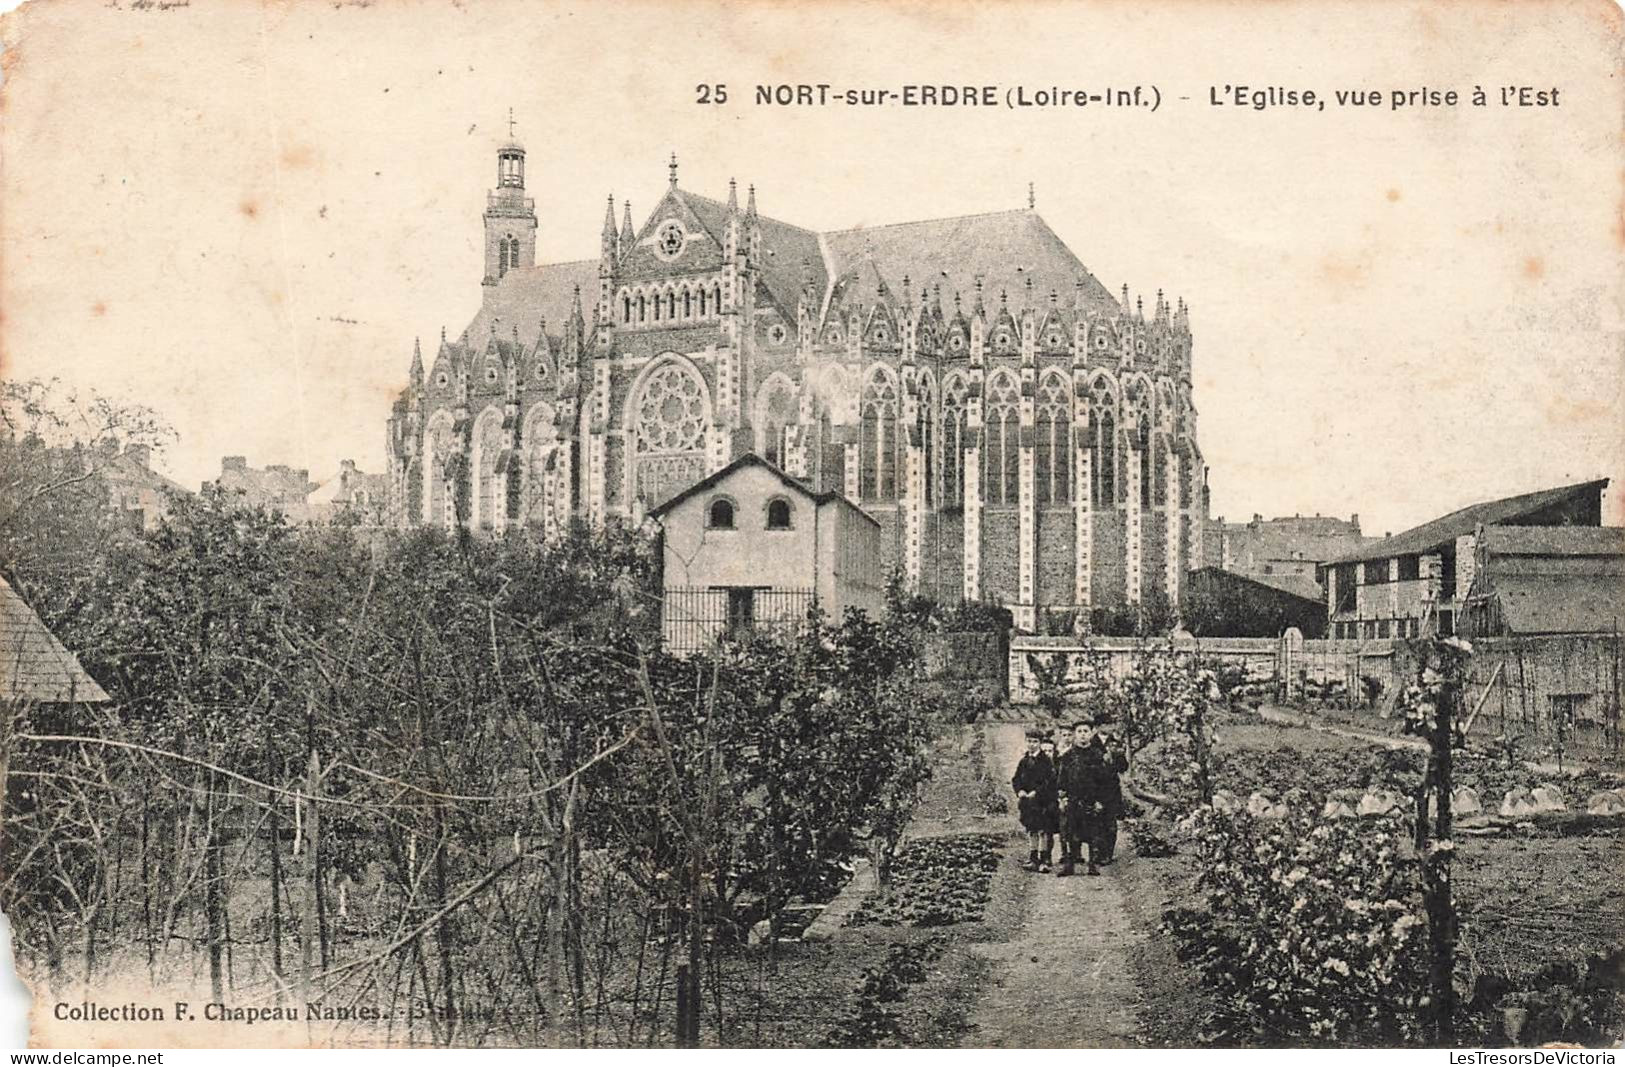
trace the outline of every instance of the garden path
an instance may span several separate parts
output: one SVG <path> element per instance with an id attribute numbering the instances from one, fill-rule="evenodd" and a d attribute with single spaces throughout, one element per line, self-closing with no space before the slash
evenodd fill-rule
<path id="1" fill-rule="evenodd" d="M 1059 879 L 1051 875 L 1032 874 L 1023 914 L 1008 939 L 973 945 L 994 967 L 972 1019 L 976 1029 L 966 1043 L 981 1047 L 1138 1047 L 1137 1009 L 1142 998 L 1130 971 L 1130 953 L 1140 936 L 1129 918 L 1115 866 L 1106 868 L 1102 876 Z M 996 779 L 1008 782 L 1024 749 L 1024 728 L 1019 724 L 988 724 L 987 760 Z M 1007 853 L 1006 863 L 1024 854 L 1024 839 Z M 1125 839 L 1121 853 L 1130 852 Z"/>

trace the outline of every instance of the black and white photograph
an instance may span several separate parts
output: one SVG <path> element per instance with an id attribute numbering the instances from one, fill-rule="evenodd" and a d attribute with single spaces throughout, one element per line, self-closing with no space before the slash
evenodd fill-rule
<path id="1" fill-rule="evenodd" d="M 0 900 L 15 996 L 0 1044 L 39 1049 L 1546 1049 L 1607 1065 L 1625 1038 L 1625 504 L 1625 13 L 1611 0 L 1530 3 L 772 0 L 27 0 L 0 16 Z"/>

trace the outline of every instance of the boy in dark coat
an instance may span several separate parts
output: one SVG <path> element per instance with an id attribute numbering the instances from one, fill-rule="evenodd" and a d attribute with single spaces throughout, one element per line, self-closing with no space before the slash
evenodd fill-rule
<path id="1" fill-rule="evenodd" d="M 1072 875 L 1085 842 L 1096 838 L 1100 812 L 1104 809 L 1104 779 L 1100 750 L 1093 745 L 1093 724 L 1086 720 L 1077 722 L 1073 729 L 1073 746 L 1058 757 L 1057 776 L 1063 846 L 1062 861 L 1056 876 L 1063 877 Z M 1090 849 L 1088 874 L 1097 874 L 1094 851 Z"/>
<path id="2" fill-rule="evenodd" d="M 1101 721 L 1095 733 L 1095 743 L 1099 745 L 1102 768 L 1102 782 L 1105 804 L 1098 830 L 1098 863 L 1102 865 L 1113 863 L 1119 822 L 1126 810 L 1121 783 L 1121 774 L 1127 771 L 1128 763 L 1121 741 L 1111 720 L 1107 718 Z"/>
<path id="3" fill-rule="evenodd" d="M 1017 797 L 1020 822 L 1028 834 L 1029 850 L 1027 869 L 1037 871 L 1049 871 L 1053 847 L 1053 834 L 1049 819 L 1055 803 L 1055 769 L 1053 763 L 1041 750 L 1043 738 L 1036 731 L 1027 734 L 1027 751 L 1018 764 L 1012 780 L 1012 787 Z M 1039 849 L 1041 839 L 1043 846 L 1042 856 Z"/>

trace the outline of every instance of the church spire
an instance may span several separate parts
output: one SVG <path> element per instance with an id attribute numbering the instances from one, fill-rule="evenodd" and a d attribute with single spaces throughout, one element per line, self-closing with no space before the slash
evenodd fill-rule
<path id="1" fill-rule="evenodd" d="M 633 221 L 629 200 L 623 202 L 623 216 L 620 233 L 620 253 L 623 258 L 630 253 L 636 235 L 633 225 Z"/>
<path id="2" fill-rule="evenodd" d="M 413 355 L 410 372 L 411 382 L 415 385 L 421 384 L 424 376 L 424 369 L 422 357 L 420 340 L 415 337 Z"/>
<path id="3" fill-rule="evenodd" d="M 748 197 L 746 211 L 745 213 L 747 220 L 755 220 L 757 216 L 756 198 L 753 183 L 748 188 Z"/>
<path id="4" fill-rule="evenodd" d="M 601 248 L 602 260 L 605 266 L 612 264 L 619 252 L 619 237 L 615 221 L 613 192 L 608 197 L 601 239 Z"/>
<path id="5" fill-rule="evenodd" d="M 678 163 L 676 153 L 672 152 L 668 163 L 669 177 L 669 187 L 676 188 L 678 181 Z"/>
<path id="6" fill-rule="evenodd" d="M 730 217 L 738 213 L 738 208 L 736 180 L 730 176 L 729 183 L 729 192 L 727 206 L 728 213 Z"/>

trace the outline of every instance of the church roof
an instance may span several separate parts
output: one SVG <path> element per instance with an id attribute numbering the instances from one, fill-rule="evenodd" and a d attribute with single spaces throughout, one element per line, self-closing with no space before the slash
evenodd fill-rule
<path id="1" fill-rule="evenodd" d="M 528 348 L 536 339 L 541 321 L 545 318 L 550 336 L 559 337 L 571 314 L 576 286 L 581 289 L 584 312 L 589 319 L 597 301 L 599 261 L 594 259 L 511 269 L 495 283 L 467 330 L 468 341 L 482 350 L 494 327 L 499 340 L 510 339 L 517 324 L 521 343 Z"/>
<path id="2" fill-rule="evenodd" d="M 810 274 L 817 293 L 821 295 L 827 278 L 818 233 L 763 215 L 758 215 L 758 222 L 761 232 L 762 282 L 786 318 L 794 319 L 801 289 Z M 719 245 L 725 241 L 727 229 L 727 204 L 680 189 L 680 195 Z"/>
<path id="3" fill-rule="evenodd" d="M 1015 301 L 1024 300 L 1026 282 L 1031 277 L 1035 294 L 1055 290 L 1069 307 L 1078 281 L 1082 279 L 1086 304 L 1105 310 L 1118 306 L 1115 298 L 1085 267 L 1035 210 L 1031 208 L 833 231 L 822 234 L 761 214 L 761 283 L 785 317 L 794 318 L 803 285 L 810 279 L 820 300 L 833 285 L 851 289 L 866 303 L 881 281 L 904 306 L 912 306 L 919 289 L 940 284 L 945 294 L 963 293 L 968 303 L 979 278 L 989 307 L 1003 290 Z M 491 287 L 465 333 L 471 345 L 482 346 L 494 327 L 498 339 L 510 338 L 516 324 L 522 345 L 533 345 L 544 316 L 551 336 L 558 337 L 570 315 L 576 286 L 581 288 L 584 309 L 596 305 L 599 260 L 592 259 L 511 269 Z M 680 188 L 679 196 L 719 244 L 726 238 L 727 204 Z M 916 292 L 901 292 L 905 275 Z"/>
<path id="4" fill-rule="evenodd" d="M 836 231 L 824 235 L 838 278 L 870 293 L 881 280 L 899 294 L 905 274 L 914 288 L 942 284 L 945 293 L 962 292 L 968 299 L 980 277 L 990 307 L 1002 290 L 1014 300 L 1023 299 L 1026 280 L 1031 276 L 1035 291 L 1046 295 L 1053 288 L 1069 303 L 1077 280 L 1083 279 L 1086 303 L 1105 309 L 1116 306 L 1115 299 L 1033 209 L 1016 210 Z M 904 295 L 905 302 L 917 298 L 917 292 Z"/>

